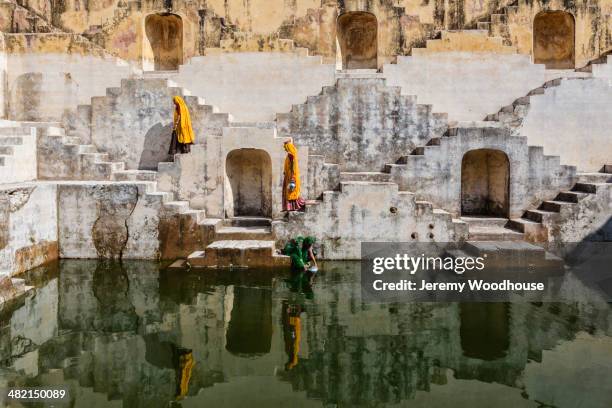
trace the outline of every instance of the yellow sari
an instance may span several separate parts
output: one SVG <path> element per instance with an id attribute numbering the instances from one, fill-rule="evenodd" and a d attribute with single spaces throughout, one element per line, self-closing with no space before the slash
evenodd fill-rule
<path id="1" fill-rule="evenodd" d="M 301 197 L 301 186 L 297 150 L 295 146 L 292 142 L 287 142 L 283 145 L 287 153 L 284 165 L 283 197 L 283 210 L 290 211 L 300 210 L 304 205 L 304 201 Z M 289 185 L 292 181 L 295 183 L 295 187 L 290 190 Z"/>
<path id="2" fill-rule="evenodd" d="M 194 143 L 194 136 L 189 112 L 188 108 L 183 98 L 179 96 L 174 96 L 173 101 L 178 108 L 178 113 L 176 108 L 174 111 L 174 129 L 177 133 L 177 138 L 179 143 L 186 144 L 190 144 Z"/>

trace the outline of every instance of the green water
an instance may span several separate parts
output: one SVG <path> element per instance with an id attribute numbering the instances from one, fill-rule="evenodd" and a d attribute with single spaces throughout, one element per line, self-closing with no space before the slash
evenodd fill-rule
<path id="1" fill-rule="evenodd" d="M 501 304 L 451 303 L 367 304 L 361 300 L 358 263 L 326 263 L 312 286 L 287 280 L 286 273 L 266 271 L 170 271 L 153 262 L 108 263 L 93 261 L 66 261 L 32 271 L 25 276 L 37 292 L 0 313 L 0 387 L 66 386 L 70 396 L 69 404 L 16 403 L 10 406 L 137 407 L 308 407 L 312 406 L 503 407 L 612 407 L 612 305 L 593 299 L 586 303 Z"/>

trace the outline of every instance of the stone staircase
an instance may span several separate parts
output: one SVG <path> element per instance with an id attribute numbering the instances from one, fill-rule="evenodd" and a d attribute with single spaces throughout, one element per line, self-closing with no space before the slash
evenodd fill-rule
<path id="1" fill-rule="evenodd" d="M 212 218 L 202 218 L 198 220 L 197 224 L 200 229 L 205 231 L 204 235 L 208 237 L 204 250 L 197 250 L 188 255 L 186 261 L 179 261 L 173 265 L 187 266 L 197 268 L 265 268 L 286 267 L 290 266 L 289 258 L 278 253 L 276 249 L 276 243 L 271 227 L 271 219 L 262 217 L 241 216 L 224 219 Z"/>
<path id="2" fill-rule="evenodd" d="M 476 29 L 485 31 L 489 33 L 489 35 L 499 37 L 503 39 L 505 45 L 511 45 L 512 43 L 510 36 L 510 32 L 508 27 L 508 23 L 512 18 L 518 14 L 519 8 L 518 1 L 516 5 L 508 5 L 503 7 L 495 13 L 493 13 L 488 17 L 488 21 L 480 21 L 476 23 Z"/>
<path id="3" fill-rule="evenodd" d="M 8 273 L 4 273 L 0 272 L 0 308 L 5 304 L 3 303 L 18 299 L 21 296 L 26 294 L 30 291 L 35 287 L 26 285 L 25 280 L 20 278 L 14 278 L 10 277 Z"/>
<path id="4" fill-rule="evenodd" d="M 561 165 L 559 156 L 545 156 L 542 148 L 538 146 L 527 146 L 527 141 L 525 137 L 511 135 L 509 131 L 501 125 L 488 122 L 469 122 L 452 125 L 443 136 L 430 139 L 425 145 L 416 147 L 410 154 L 402 156 L 394 163 L 390 163 L 385 166 L 385 172 L 391 174 L 392 180 L 398 183 L 401 190 L 414 191 L 423 199 L 436 203 L 444 208 L 454 205 L 454 213 L 460 213 L 454 192 L 440 191 L 439 186 L 444 182 L 452 179 L 457 170 L 452 163 L 455 159 L 460 167 L 462 154 L 466 151 L 484 148 L 520 152 L 524 164 L 532 167 L 540 172 L 540 177 L 550 177 L 547 181 L 541 180 L 541 188 L 549 194 L 555 189 L 555 185 L 563 186 L 571 184 L 576 167 Z M 533 184 L 536 180 L 530 180 Z"/>
<path id="5" fill-rule="evenodd" d="M 487 115 L 484 120 L 487 121 L 500 123 L 512 130 L 515 134 L 520 128 L 529 111 L 530 104 L 532 103 L 532 98 L 546 93 L 549 88 L 558 87 L 565 80 L 581 80 L 587 77 L 577 77 L 575 78 L 557 78 L 546 82 L 541 86 L 530 91 L 527 95 L 517 98 L 513 103 L 503 107 L 496 113 Z"/>
<path id="6" fill-rule="evenodd" d="M 597 173 L 577 173 L 577 182 L 570 190 L 562 191 L 552 200 L 543 201 L 536 209 L 527 210 L 521 218 L 509 220 L 508 227 L 525 235 L 525 239 L 535 242 L 544 242 L 563 241 L 564 236 L 556 236 L 558 232 L 563 230 L 568 224 L 571 229 L 583 230 L 584 236 L 575 236 L 573 242 L 581 240 L 587 233 L 591 233 L 594 226 L 590 219 L 592 211 L 603 204 L 602 211 L 604 215 L 611 210 L 604 205 L 610 205 L 610 197 L 612 197 L 612 165 L 604 165 L 601 171 Z M 596 233 L 609 234 L 604 231 L 594 231 Z M 601 238 L 609 240 L 611 238 L 604 236 Z M 571 242 L 571 239 L 566 239 L 565 242 Z"/>
<path id="7" fill-rule="evenodd" d="M 22 127 L 17 124 L 9 127 L 0 127 L 0 183 L 12 183 L 32 180 L 36 179 L 36 129 L 31 127 Z"/>

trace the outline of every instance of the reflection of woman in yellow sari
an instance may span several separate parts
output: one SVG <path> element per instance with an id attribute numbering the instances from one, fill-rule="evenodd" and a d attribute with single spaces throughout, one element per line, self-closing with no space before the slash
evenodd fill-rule
<path id="1" fill-rule="evenodd" d="M 301 305 L 289 304 L 286 300 L 283 303 L 283 326 L 285 345 L 285 350 L 288 356 L 288 361 L 285 366 L 286 370 L 290 370 L 298 366 L 301 337 L 301 317 L 302 309 Z"/>
<path id="2" fill-rule="evenodd" d="M 189 111 L 187 106 L 183 98 L 179 96 L 174 96 L 173 101 L 175 108 L 173 118 L 173 127 L 172 138 L 168 154 L 172 156 L 178 153 L 190 153 L 190 147 L 194 142 L 194 136 Z"/>
<path id="3" fill-rule="evenodd" d="M 284 145 L 284 148 L 287 153 L 284 165 L 283 196 L 283 211 L 298 211 L 304 208 L 305 203 L 301 196 L 301 188 L 297 150 L 292 140 L 287 140 Z"/>

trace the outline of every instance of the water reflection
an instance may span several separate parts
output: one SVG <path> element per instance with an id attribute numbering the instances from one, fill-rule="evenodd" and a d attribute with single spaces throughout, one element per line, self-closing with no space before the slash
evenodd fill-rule
<path id="1" fill-rule="evenodd" d="M 520 406 L 596 407 L 612 405 L 612 315 L 608 304 L 594 297 L 584 304 L 465 304 L 449 303 L 371 304 L 361 301 L 358 263 L 326 263 L 314 284 L 271 271 L 160 271 L 157 264 L 137 262 L 120 264 L 91 261 L 62 261 L 58 272 L 33 271 L 28 278 L 39 286 L 35 296 L 0 314 L 0 387 L 66 384 L 70 390 L 72 406 L 170 407 L 241 406 L 247 400 L 251 406 L 379 406 L 383 405 L 438 406 Z"/>

